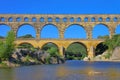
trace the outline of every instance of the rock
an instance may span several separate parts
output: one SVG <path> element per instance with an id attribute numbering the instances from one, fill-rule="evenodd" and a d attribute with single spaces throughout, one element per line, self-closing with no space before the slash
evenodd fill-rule
<path id="1" fill-rule="evenodd" d="M 57 58 L 53 57 L 51 57 L 50 60 L 50 64 L 57 64 L 58 62 L 57 63 Z"/>
<path id="2" fill-rule="evenodd" d="M 113 60 L 120 60 L 120 46 L 116 47 L 113 51 L 112 55 L 110 59 Z"/>
<path id="3" fill-rule="evenodd" d="M 99 55 L 95 57 L 94 60 L 97 61 L 101 61 L 102 59 L 102 55 Z"/>
<path id="4" fill-rule="evenodd" d="M 9 63 L 13 65 L 19 64 L 20 65 L 29 65 L 42 64 L 46 64 L 50 63 L 53 64 L 57 64 L 64 63 L 65 62 L 64 58 L 58 57 L 60 56 L 52 57 L 51 57 L 49 53 L 45 52 L 46 51 L 38 50 L 34 51 L 34 52 L 27 49 L 16 49 L 12 55 L 13 56 L 9 59 Z M 10 65 L 8 63 L 5 64 Z"/>
<path id="5" fill-rule="evenodd" d="M 88 61 L 91 60 L 87 57 L 86 57 L 82 60 L 84 61 Z"/>

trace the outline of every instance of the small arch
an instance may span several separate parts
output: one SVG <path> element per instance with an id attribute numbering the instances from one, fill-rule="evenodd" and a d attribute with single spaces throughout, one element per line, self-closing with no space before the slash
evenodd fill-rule
<path id="1" fill-rule="evenodd" d="M 63 22 L 67 22 L 67 18 L 65 16 L 63 19 Z"/>
<path id="2" fill-rule="evenodd" d="M 58 22 L 60 22 L 60 18 L 56 17 L 55 21 Z"/>
<path id="3" fill-rule="evenodd" d="M 118 20 L 117 16 L 116 18 L 115 16 L 113 19 L 114 22 L 117 22 Z"/>
<path id="4" fill-rule="evenodd" d="M 95 17 L 92 17 L 91 20 L 91 22 L 95 22 L 96 21 Z"/>
<path id="5" fill-rule="evenodd" d="M 53 19 L 50 17 L 48 17 L 48 22 L 52 22 Z"/>
<path id="6" fill-rule="evenodd" d="M 53 24 L 47 24 L 45 25 L 44 25 L 40 31 L 40 37 L 43 38 L 56 39 L 60 38 L 59 37 L 59 30 L 57 26 Z"/>
<path id="7" fill-rule="evenodd" d="M 81 22 L 81 18 L 79 16 L 76 21 L 79 22 Z"/>
<path id="8" fill-rule="evenodd" d="M 32 20 L 32 22 L 36 22 L 37 21 L 36 17 L 33 17 Z"/>
<path id="9" fill-rule="evenodd" d="M 70 22 L 74 22 L 74 18 L 72 16 L 70 19 Z"/>
<path id="10" fill-rule="evenodd" d="M 95 56 L 103 54 L 108 48 L 108 46 L 107 46 L 102 42 L 100 43 L 96 46 L 95 52 Z"/>
<path id="11" fill-rule="evenodd" d="M 34 38 L 36 38 L 36 29 L 34 28 L 35 27 L 29 24 L 23 24 L 19 26 L 16 33 L 17 33 L 16 36 L 18 38 L 22 36 L 30 35 Z"/>
<path id="12" fill-rule="evenodd" d="M 9 22 L 13 22 L 13 18 L 11 17 L 9 18 L 8 19 Z"/>
<path id="13" fill-rule="evenodd" d="M 44 22 L 45 21 L 43 17 L 41 17 L 40 20 L 40 22 Z"/>
<path id="14" fill-rule="evenodd" d="M 17 17 L 16 20 L 17 22 L 21 22 L 22 18 L 21 20 L 21 17 Z"/>
<path id="15" fill-rule="evenodd" d="M 93 39 L 97 39 L 101 37 L 109 36 L 110 32 L 108 31 L 110 31 L 108 26 L 104 24 L 98 24 L 96 25 L 95 25 L 92 31 L 92 37 Z M 102 39 L 103 39 L 103 38 L 102 37 Z"/>
<path id="16" fill-rule="evenodd" d="M 83 26 L 82 26 L 78 24 L 72 24 L 66 28 L 64 32 L 64 38 L 69 39 L 73 38 L 76 39 L 86 39 L 87 38 L 86 31 Z"/>
<path id="17" fill-rule="evenodd" d="M 69 60 L 70 59 L 71 60 L 76 59 L 81 60 L 88 55 L 87 50 L 87 48 L 83 43 L 79 42 L 74 42 L 70 44 L 65 51 L 65 58 Z"/>
<path id="18" fill-rule="evenodd" d="M 0 24 L 0 36 L 1 38 L 5 38 L 7 35 L 7 34 L 11 29 L 11 27 L 5 24 Z"/>
<path id="19" fill-rule="evenodd" d="M 24 22 L 28 22 L 29 20 L 28 16 L 27 18 L 26 16 L 24 19 Z"/>
<path id="20" fill-rule="evenodd" d="M 1 17 L 0 20 L 1 22 L 5 22 L 6 19 L 3 17 Z"/>
<path id="21" fill-rule="evenodd" d="M 110 17 L 107 17 L 106 20 L 106 22 L 110 22 Z"/>
<path id="22" fill-rule="evenodd" d="M 98 19 L 99 22 L 102 22 L 103 20 L 102 16 L 101 18 L 100 16 Z"/>
<path id="23" fill-rule="evenodd" d="M 84 20 L 84 22 L 88 22 L 88 17 L 85 17 Z"/>

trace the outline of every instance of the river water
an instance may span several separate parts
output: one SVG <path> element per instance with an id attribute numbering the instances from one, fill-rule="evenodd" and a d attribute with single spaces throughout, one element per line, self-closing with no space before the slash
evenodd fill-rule
<path id="1" fill-rule="evenodd" d="M 62 64 L 45 65 L 26 66 L 14 68 L 0 68 L 0 80 L 120 80 L 120 62 L 89 62 L 74 60 L 72 61 L 66 61 L 66 63 Z"/>

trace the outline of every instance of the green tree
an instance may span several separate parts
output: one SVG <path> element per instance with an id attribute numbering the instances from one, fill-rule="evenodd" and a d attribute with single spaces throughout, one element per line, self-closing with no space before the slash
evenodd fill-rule
<path id="1" fill-rule="evenodd" d="M 35 38 L 30 34 L 26 34 L 26 35 L 18 37 L 19 38 Z"/>
<path id="2" fill-rule="evenodd" d="M 11 56 L 15 48 L 15 44 L 14 43 L 15 39 L 15 35 L 13 31 L 9 31 L 11 32 L 8 32 L 7 36 L 5 40 L 6 41 L 1 41 L 0 44 L 0 58 L 3 60 L 8 60 Z"/>
<path id="3" fill-rule="evenodd" d="M 109 35 L 104 35 L 106 36 L 98 36 L 98 39 L 108 39 L 109 37 Z"/>
<path id="4" fill-rule="evenodd" d="M 108 51 L 110 52 L 111 50 L 112 52 L 114 48 L 118 46 L 120 46 L 120 35 L 118 34 L 116 35 L 115 35 L 110 39 L 105 39 L 107 40 L 103 43 L 108 46 Z"/>
<path id="5" fill-rule="evenodd" d="M 55 57 L 59 55 L 58 50 L 57 48 L 53 47 L 51 47 L 51 48 L 47 50 L 48 54 L 49 52 L 51 57 Z"/>
<path id="6" fill-rule="evenodd" d="M 66 59 L 71 59 L 69 60 L 73 59 L 77 59 L 81 60 L 85 57 L 87 56 L 87 52 L 85 46 L 81 45 L 83 44 L 76 43 L 74 43 L 70 45 L 67 49 L 65 53 L 66 57 Z"/>

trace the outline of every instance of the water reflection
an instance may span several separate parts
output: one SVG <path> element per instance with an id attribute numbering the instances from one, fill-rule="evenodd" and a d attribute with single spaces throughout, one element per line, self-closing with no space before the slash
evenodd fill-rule
<path id="1" fill-rule="evenodd" d="M 120 62 L 91 62 L 75 61 L 69 61 L 64 64 L 54 65 L 46 65 L 30 66 L 21 67 L 10 69 L 0 69 L 0 80 L 2 79 L 3 80 L 119 80 L 120 78 Z"/>
<path id="2" fill-rule="evenodd" d="M 7 79 L 11 80 L 15 80 L 13 74 L 13 70 L 8 68 L 2 68 L 4 69 L 0 69 L 0 80 L 4 79 L 2 80 L 9 80 Z"/>

